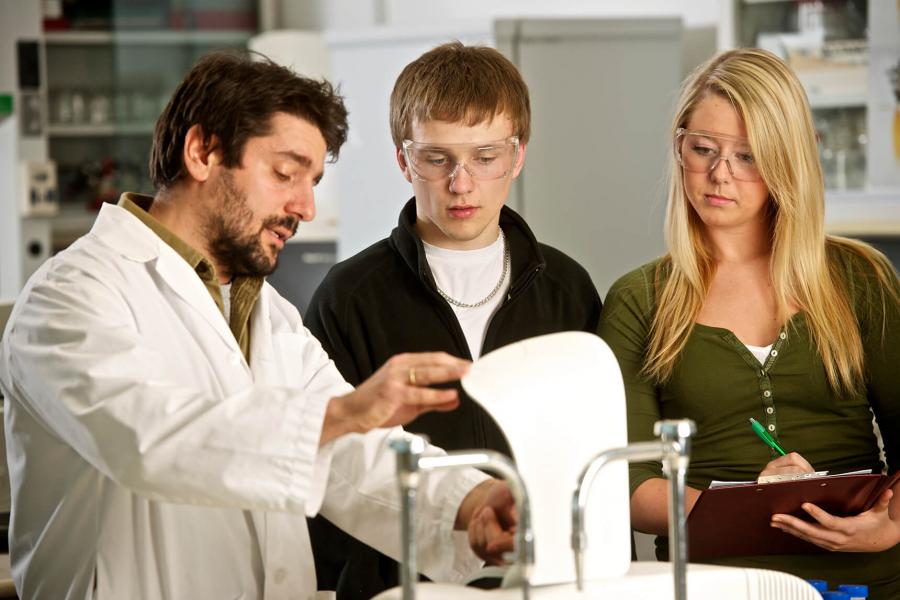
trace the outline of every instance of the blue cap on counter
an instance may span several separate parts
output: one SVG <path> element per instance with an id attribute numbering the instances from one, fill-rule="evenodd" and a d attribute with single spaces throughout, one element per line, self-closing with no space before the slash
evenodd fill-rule
<path id="1" fill-rule="evenodd" d="M 859 598 L 863 599 L 868 598 L 869 593 L 867 585 L 859 585 L 843 584 L 838 586 L 838 591 L 846 592 L 853 599 Z"/>
<path id="2" fill-rule="evenodd" d="M 850 596 L 846 592 L 842 591 L 826 591 L 822 593 L 823 600 L 850 600 Z"/>
<path id="3" fill-rule="evenodd" d="M 807 579 L 806 581 L 814 588 L 819 592 L 823 592 L 827 591 L 828 587 L 826 580 L 814 579 Z"/>

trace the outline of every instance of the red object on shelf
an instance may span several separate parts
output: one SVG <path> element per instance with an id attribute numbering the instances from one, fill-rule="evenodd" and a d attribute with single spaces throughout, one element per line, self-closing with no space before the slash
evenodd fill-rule
<path id="1" fill-rule="evenodd" d="M 70 22 L 64 17 L 57 17 L 53 18 L 43 18 L 43 31 L 64 31 L 70 29 Z"/>
<path id="2" fill-rule="evenodd" d="M 242 30 L 255 32 L 257 28 L 257 16 L 254 12 L 244 11 L 189 10 L 174 10 L 170 13 L 169 20 L 170 28 L 178 30 L 187 30 L 191 29 L 202 30 Z"/>

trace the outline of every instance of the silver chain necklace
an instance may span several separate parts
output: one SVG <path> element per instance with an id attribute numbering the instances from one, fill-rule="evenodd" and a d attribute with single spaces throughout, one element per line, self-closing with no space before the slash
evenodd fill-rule
<path id="1" fill-rule="evenodd" d="M 439 287 L 435 280 L 435 286 L 439 294 L 450 304 L 462 308 L 476 308 L 484 305 L 492 299 L 500 290 L 509 271 L 510 265 L 510 251 L 504 234 L 501 228 L 500 235 L 503 242 L 504 254 L 502 271 L 499 280 L 496 285 L 486 297 L 475 303 L 465 303 L 455 300 L 447 294 Z"/>

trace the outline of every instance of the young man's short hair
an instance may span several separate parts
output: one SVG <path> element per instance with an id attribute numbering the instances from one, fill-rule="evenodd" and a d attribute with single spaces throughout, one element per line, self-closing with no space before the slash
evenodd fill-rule
<path id="1" fill-rule="evenodd" d="M 528 88 L 515 65 L 495 49 L 481 46 L 466 46 L 457 40 L 434 48 L 405 67 L 396 81 L 390 100 L 390 121 L 392 138 L 396 147 L 400 147 L 404 139 L 409 138 L 413 124 L 434 120 L 473 125 L 488 121 L 501 114 L 507 115 L 513 123 L 513 132 L 523 144 L 528 142 L 530 134 L 530 104 Z"/>
<path id="2" fill-rule="evenodd" d="M 177 88 L 157 122 L 154 134 L 149 166 L 151 181 L 158 190 L 166 189 L 184 176 L 183 151 L 186 134 L 193 125 L 200 125 L 207 143 L 216 145 L 222 154 L 224 167 L 234 167 L 240 165 L 244 147 L 249 138 L 270 134 L 270 118 L 279 111 L 301 118 L 317 127 L 323 136 L 332 159 L 336 159 L 347 136 L 347 111 L 341 97 L 329 82 L 306 78 L 265 58 L 254 60 L 249 55 L 230 52 L 215 52 L 200 58 Z"/>

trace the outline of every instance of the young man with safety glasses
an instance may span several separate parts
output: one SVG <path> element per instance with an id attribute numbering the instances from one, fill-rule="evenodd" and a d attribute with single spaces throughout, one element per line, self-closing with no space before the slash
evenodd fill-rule
<path id="1" fill-rule="evenodd" d="M 595 331 L 602 303 L 587 272 L 568 256 L 537 241 L 523 218 L 505 205 L 512 183 L 523 167 L 531 127 L 528 88 L 515 66 L 496 50 L 453 42 L 436 47 L 408 65 L 398 77 L 390 101 L 391 131 L 400 168 L 415 194 L 401 211 L 398 225 L 388 237 L 333 268 L 314 295 L 305 321 L 350 383 L 361 382 L 396 352 L 443 351 L 472 360 L 496 348 L 537 335 L 569 330 Z M 363 545 L 339 542 L 339 532 L 320 519 L 312 529 L 320 587 L 339 577 L 338 598 L 368 598 L 396 581 L 396 564 Z M 485 448 L 511 454 L 505 439 L 490 417 L 463 393 L 458 410 L 419 418 L 406 427 L 448 450 Z M 521 407 L 527 419 L 528 406 Z"/>

